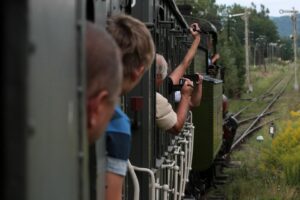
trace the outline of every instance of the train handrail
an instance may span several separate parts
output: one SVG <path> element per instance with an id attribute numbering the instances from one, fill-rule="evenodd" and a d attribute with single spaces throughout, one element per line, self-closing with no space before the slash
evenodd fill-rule
<path id="1" fill-rule="evenodd" d="M 131 8 L 132 7 L 133 8 L 136 4 L 136 0 L 132 0 Z"/>
<path id="2" fill-rule="evenodd" d="M 132 166 L 130 161 L 128 159 L 128 170 L 131 176 L 133 184 L 134 192 L 134 198 L 132 199 L 137 200 L 139 200 L 140 188 L 139 182 L 135 172 L 134 171 L 134 167 Z"/>
<path id="3" fill-rule="evenodd" d="M 134 179 L 132 180 L 138 182 L 133 182 L 134 186 L 134 200 L 139 200 L 139 190 L 140 192 L 139 182 L 136 176 L 135 170 L 136 171 L 145 172 L 149 174 L 150 176 L 151 182 L 150 180 L 151 186 L 151 200 L 155 200 L 155 178 L 154 173 L 151 169 L 138 167 L 133 165 L 132 166 L 129 160 L 128 161 L 128 167 L 129 171 Z"/>

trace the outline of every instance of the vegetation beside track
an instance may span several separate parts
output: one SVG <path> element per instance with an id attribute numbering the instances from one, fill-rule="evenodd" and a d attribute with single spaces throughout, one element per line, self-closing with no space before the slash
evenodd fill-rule
<path id="1" fill-rule="evenodd" d="M 269 133 L 269 126 L 266 126 L 256 133 L 243 144 L 239 150 L 232 153 L 231 160 L 241 162 L 240 168 L 226 169 L 223 171 L 231 176 L 230 177 L 227 185 L 218 189 L 229 199 L 240 200 L 251 199 L 268 199 L 272 200 L 291 199 L 300 199 L 300 107 L 300 91 L 295 92 L 293 88 L 294 82 L 292 78 L 286 91 L 274 105 L 272 110 L 277 110 L 276 115 L 266 117 L 262 120 L 268 122 L 276 117 L 280 117 L 275 122 L 276 134 L 273 140 Z M 254 92 L 250 94 L 245 93 L 241 97 L 245 99 L 257 97 L 283 75 L 294 71 L 290 66 L 276 66 L 274 65 L 265 72 L 259 68 L 252 70 L 252 80 L 254 84 Z M 231 100 L 230 109 L 237 111 L 247 104 L 244 100 Z M 264 136 L 264 141 L 260 142 L 255 140 L 258 135 Z"/>
<path id="2" fill-rule="evenodd" d="M 239 110 L 247 105 L 257 97 L 259 96 L 266 90 L 274 83 L 279 80 L 284 76 L 288 74 L 290 70 L 289 65 L 273 65 L 269 67 L 268 67 L 266 73 L 262 67 L 257 67 L 255 68 L 251 67 L 251 82 L 253 86 L 253 91 L 252 93 L 248 93 L 244 92 L 239 99 L 230 99 L 229 102 L 230 107 L 230 111 L 234 113 L 239 111 Z"/>

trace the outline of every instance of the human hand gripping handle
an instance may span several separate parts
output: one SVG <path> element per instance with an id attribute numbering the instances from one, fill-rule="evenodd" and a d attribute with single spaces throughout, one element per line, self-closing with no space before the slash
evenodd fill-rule
<path id="1" fill-rule="evenodd" d="M 201 85 L 203 81 L 203 75 L 202 75 L 198 73 L 196 73 L 199 77 L 198 81 L 196 83 L 197 85 Z"/>
<path id="2" fill-rule="evenodd" d="M 181 90 L 182 97 L 189 97 L 191 96 L 194 89 L 194 86 L 192 81 L 186 78 L 184 78 L 185 80 L 184 84 Z"/>
<path id="3" fill-rule="evenodd" d="M 199 23 L 194 23 L 190 25 L 190 31 L 191 33 L 194 38 L 194 39 L 199 37 L 200 39 L 200 31 L 201 33 L 200 28 L 198 24 Z"/>

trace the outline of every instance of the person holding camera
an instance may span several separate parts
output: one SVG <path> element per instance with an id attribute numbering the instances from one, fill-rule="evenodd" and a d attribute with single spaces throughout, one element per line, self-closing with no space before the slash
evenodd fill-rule
<path id="1" fill-rule="evenodd" d="M 178 105 L 176 113 L 173 109 L 171 104 L 169 103 L 167 98 L 163 97 L 160 93 L 156 92 L 156 122 L 159 128 L 173 134 L 179 134 L 181 131 L 185 122 L 189 108 L 190 103 L 192 94 L 194 89 L 193 82 L 188 79 L 185 79 L 185 81 L 182 87 L 181 92 L 182 97 Z"/>
<path id="2" fill-rule="evenodd" d="M 202 86 L 203 76 L 198 73 L 190 75 L 184 75 L 183 77 L 188 79 L 192 81 L 193 81 L 194 88 L 193 92 L 191 96 L 190 107 L 191 108 L 199 106 L 201 101 L 202 95 Z M 174 93 L 175 98 L 175 102 L 179 103 L 181 99 L 181 95 L 180 91 L 175 91 L 175 95 Z M 184 79 L 182 80 L 184 81 L 186 80 Z M 179 81 L 180 83 L 181 81 L 181 80 Z"/>
<path id="3" fill-rule="evenodd" d="M 193 88 L 195 87 L 193 82 L 187 78 L 182 78 L 185 72 L 190 65 L 197 51 L 198 46 L 200 43 L 200 29 L 197 23 L 193 23 L 190 28 L 190 31 L 194 39 L 194 40 L 183 60 L 168 77 L 168 81 L 169 81 L 171 85 L 179 85 L 179 80 L 184 80 L 180 91 L 181 93 L 181 98 L 178 104 L 176 113 L 173 109 L 167 98 L 163 97 L 162 95 L 157 92 L 156 95 L 156 122 L 159 128 L 166 131 L 178 135 L 183 127 L 186 120 L 187 114 L 191 106 L 196 106 L 200 104 L 202 93 L 202 81 L 203 77 L 199 74 L 199 82 L 196 82 L 196 90 Z M 156 54 L 156 87 L 160 86 L 163 82 L 163 81 L 167 76 L 167 71 L 168 67 L 166 62 L 163 56 Z"/>

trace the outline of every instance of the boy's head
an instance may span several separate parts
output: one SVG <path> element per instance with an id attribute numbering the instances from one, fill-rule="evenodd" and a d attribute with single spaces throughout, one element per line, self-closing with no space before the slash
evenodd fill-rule
<path id="1" fill-rule="evenodd" d="M 122 70 L 121 55 L 117 45 L 113 39 L 105 30 L 101 29 L 90 23 L 87 23 L 86 32 L 86 55 L 87 77 L 87 115 L 88 135 L 89 143 L 93 143 L 104 131 L 113 113 L 115 104 L 117 101 L 120 93 L 122 80 Z"/>
<path id="2" fill-rule="evenodd" d="M 132 17 L 127 15 L 122 14 L 110 17 L 107 22 L 107 28 L 108 32 L 112 35 L 115 40 L 120 48 L 122 53 L 123 71 L 123 93 L 130 91 L 140 80 L 145 71 L 147 71 L 150 67 L 154 57 L 154 44 L 150 33 L 146 26 L 140 21 Z"/>

